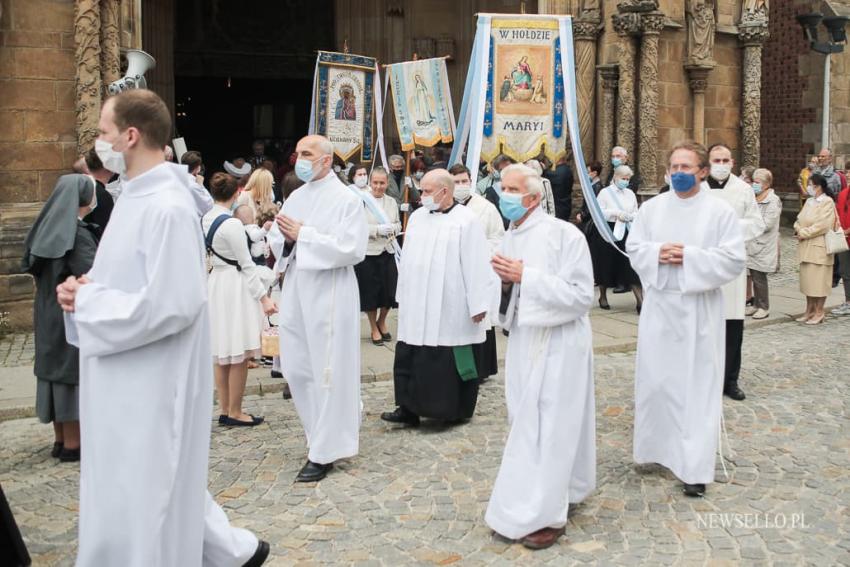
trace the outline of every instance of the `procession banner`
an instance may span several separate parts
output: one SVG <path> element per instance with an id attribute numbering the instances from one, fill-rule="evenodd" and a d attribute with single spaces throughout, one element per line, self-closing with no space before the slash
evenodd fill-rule
<path id="1" fill-rule="evenodd" d="M 374 127 L 376 91 L 381 85 L 375 58 L 344 53 L 319 51 L 314 76 L 314 84 L 309 133 L 325 135 L 333 144 L 336 155 L 345 162 L 356 155 L 356 161 L 368 162 L 373 160 Z"/>
<path id="2" fill-rule="evenodd" d="M 416 145 L 430 147 L 438 143 L 452 143 L 455 127 L 454 114 L 444 58 L 433 58 L 395 64 L 387 66 L 397 127 L 403 151 L 413 150 Z"/>
<path id="3" fill-rule="evenodd" d="M 576 80 L 572 20 L 571 16 L 479 14 L 477 27 L 450 164 L 460 163 L 464 154 L 475 187 L 481 160 L 489 161 L 500 153 L 505 153 L 517 161 L 524 162 L 543 153 L 555 163 L 566 153 L 566 143 L 570 143 L 583 196 L 595 225 L 604 239 L 612 244 L 616 241 L 593 192 L 580 142 L 577 105 Z"/>

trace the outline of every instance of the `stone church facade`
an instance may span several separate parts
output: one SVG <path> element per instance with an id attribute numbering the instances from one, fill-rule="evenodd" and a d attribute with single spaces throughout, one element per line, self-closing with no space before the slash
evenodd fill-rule
<path id="1" fill-rule="evenodd" d="M 581 138 L 585 157 L 606 163 L 612 145 L 626 146 L 648 193 L 662 185 L 666 152 L 677 141 L 689 137 L 708 144 L 722 141 L 731 147 L 740 165 L 762 165 L 774 170 L 777 189 L 786 193 L 789 206 L 796 204 L 794 181 L 807 156 L 819 150 L 823 67 L 823 57 L 809 51 L 793 15 L 814 10 L 836 15 L 848 12 L 850 0 L 420 0 L 316 0 L 315 10 L 333 11 L 332 44 L 321 48 L 341 50 L 345 43 L 351 51 L 376 57 L 383 63 L 409 60 L 415 52 L 421 57 L 446 55 L 455 108 L 459 108 L 478 12 L 573 14 Z M 13 326 L 25 327 L 31 323 L 32 280 L 19 272 L 23 238 L 59 175 L 68 172 L 79 154 L 93 145 L 104 86 L 120 76 L 120 52 L 129 48 L 145 49 L 157 59 L 157 67 L 147 75 L 149 85 L 174 108 L 176 60 L 175 18 L 178 0 L 0 0 L 0 311 L 9 312 Z M 844 153 L 850 153 L 850 54 L 832 57 L 831 143 L 842 166 Z M 179 0 L 181 13 L 215 10 L 235 0 Z M 263 10 L 292 9 L 291 3 L 260 0 L 245 8 L 254 12 L 261 33 Z M 395 136 L 392 118 L 386 115 L 384 128 L 391 145 Z M 195 27 L 200 40 L 204 30 L 200 16 Z M 311 54 L 300 53 L 297 61 L 308 60 Z M 227 64 L 225 52 L 218 63 Z"/>

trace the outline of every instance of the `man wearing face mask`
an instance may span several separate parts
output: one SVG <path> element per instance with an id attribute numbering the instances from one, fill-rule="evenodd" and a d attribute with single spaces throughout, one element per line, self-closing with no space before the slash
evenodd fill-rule
<path id="1" fill-rule="evenodd" d="M 394 376 L 396 411 L 382 413 L 381 418 L 388 422 L 418 425 L 421 417 L 457 422 L 471 418 L 477 402 L 479 380 L 485 365 L 479 345 L 485 342 L 488 323 L 485 319 L 494 302 L 496 281 L 488 262 L 490 250 L 483 228 L 472 211 L 454 202 L 454 180 L 448 171 L 436 168 L 422 178 L 422 207 L 411 215 L 401 261 L 396 296 L 399 305 L 398 340 L 395 351 Z"/>
<path id="2" fill-rule="evenodd" d="M 701 186 L 712 196 L 721 199 L 733 207 L 739 220 L 744 240 L 748 242 L 764 233 L 765 224 L 757 205 L 754 193 L 750 185 L 730 172 L 735 164 L 730 150 L 725 144 L 715 144 L 709 148 L 710 174 Z M 745 399 L 745 393 L 738 387 L 744 326 L 746 295 L 746 270 L 742 270 L 738 277 L 723 286 L 724 304 L 724 311 L 726 322 L 726 352 L 724 395 L 739 401 Z"/>
<path id="3" fill-rule="evenodd" d="M 108 99 L 102 106 L 96 152 L 106 168 L 123 176 L 123 191 L 87 276 L 69 278 L 57 288 L 57 298 L 64 311 L 68 342 L 79 346 L 81 445 L 85 447 L 80 476 L 79 546 L 76 565 L 80 567 L 170 565 L 259 566 L 266 560 L 270 547 L 246 530 L 233 527 L 207 490 L 207 476 L 213 375 L 207 304 L 203 238 L 200 230 L 197 185 L 184 167 L 165 162 L 163 149 L 172 134 L 171 114 L 162 100 L 150 90 L 130 90 Z"/>
<path id="4" fill-rule="evenodd" d="M 528 548 L 541 549 L 553 545 L 564 532 L 569 504 L 583 501 L 596 486 L 595 416 L 592 335 L 589 312 L 593 297 L 593 272 L 588 247 L 582 233 L 572 225 L 548 215 L 540 208 L 543 187 L 540 177 L 525 165 L 512 165 L 503 170 L 501 207 L 512 223 L 491 263 L 501 281 L 502 301 L 500 324 L 510 331 L 505 362 L 506 400 L 511 428 L 484 521 L 503 537 L 519 540 Z"/>
<path id="5" fill-rule="evenodd" d="M 500 154 L 493 159 L 490 164 L 491 170 L 490 174 L 479 180 L 476 186 L 476 190 L 478 194 L 482 195 L 496 207 L 501 212 L 499 205 L 501 190 L 501 179 L 500 181 L 501 170 L 510 165 L 516 163 L 514 159 L 504 154 Z M 502 213 L 503 226 L 506 230 L 510 222 Z"/>
<path id="6" fill-rule="evenodd" d="M 98 236 L 102 235 L 109 221 L 114 205 L 114 201 L 112 196 L 105 187 L 113 176 L 113 172 L 105 169 L 94 148 L 93 148 L 85 154 L 85 162 L 91 175 L 95 179 L 97 206 L 82 221 L 96 225 L 98 228 L 97 232 Z"/>
<path id="7" fill-rule="evenodd" d="M 310 135 L 301 139 L 296 146 L 295 174 L 305 183 L 286 200 L 267 238 L 277 261 L 275 272 L 285 274 L 281 293 L 279 327 L 281 369 L 289 384 L 293 400 L 305 431 L 309 450 L 306 462 L 295 479 L 299 482 L 316 482 L 327 476 L 336 460 L 355 456 L 359 450 L 360 403 L 360 320 L 359 293 L 354 266 L 364 260 L 367 251 L 368 227 L 362 200 L 332 172 L 334 149 L 332 143 L 324 136 Z"/>
<path id="8" fill-rule="evenodd" d="M 703 146 L 692 142 L 681 142 L 674 147 L 667 164 L 672 189 L 649 200 L 639 209 L 626 245 L 632 266 L 641 278 L 645 294 L 639 325 L 635 378 L 634 458 L 636 463 L 657 463 L 667 468 L 684 483 L 683 491 L 687 496 L 700 497 L 705 493 L 706 484 L 714 481 L 716 451 L 720 432 L 724 367 L 724 297 L 721 287 L 742 275 L 746 264 L 746 254 L 739 220 L 734 210 L 720 199 L 713 198 L 702 182 L 709 174 L 708 153 Z"/>
<path id="9" fill-rule="evenodd" d="M 614 170 L 622 165 L 629 165 L 629 157 L 628 152 L 624 147 L 616 146 L 611 151 L 611 155 L 610 162 L 612 167 L 611 172 L 606 183 L 606 186 L 612 183 L 614 174 Z M 636 170 L 633 169 L 634 173 L 629 182 L 629 189 L 636 194 L 639 190 L 641 181 Z M 624 291 L 627 291 L 624 287 Z"/>

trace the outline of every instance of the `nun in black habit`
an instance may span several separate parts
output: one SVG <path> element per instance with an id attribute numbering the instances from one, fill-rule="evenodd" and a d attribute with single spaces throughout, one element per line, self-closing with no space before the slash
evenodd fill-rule
<path id="1" fill-rule="evenodd" d="M 25 241 L 26 249 L 22 264 L 23 270 L 33 275 L 36 286 L 34 309 L 35 356 L 34 373 L 37 379 L 36 412 L 41 422 L 54 424 L 55 439 L 52 455 L 64 462 L 77 461 L 80 457 L 80 439 L 78 403 L 79 357 L 78 349 L 68 344 L 65 337 L 64 318 L 56 296 L 56 286 L 70 276 L 81 277 L 91 268 L 97 247 L 96 227 L 82 221 L 97 205 L 94 179 L 88 175 L 72 174 L 60 177 L 53 191 L 33 225 Z"/>

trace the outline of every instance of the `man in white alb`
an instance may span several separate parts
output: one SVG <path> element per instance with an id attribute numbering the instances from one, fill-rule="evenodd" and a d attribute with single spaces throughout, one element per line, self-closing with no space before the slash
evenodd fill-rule
<path id="1" fill-rule="evenodd" d="M 105 167 L 122 175 L 123 188 L 89 274 L 78 279 L 71 277 L 57 288 L 58 301 L 66 313 L 66 334 L 80 348 L 80 415 L 83 455 L 81 461 L 78 567 L 174 565 L 199 566 L 260 566 L 268 556 L 270 547 L 246 530 L 231 527 L 225 514 L 206 491 L 213 381 L 203 241 L 198 219 L 205 204 L 185 166 L 165 163 L 163 149 L 171 136 L 171 114 L 161 99 L 149 90 L 132 90 L 108 99 L 102 108 L 96 150 Z"/>
<path id="2" fill-rule="evenodd" d="M 368 239 L 368 227 L 361 199 L 339 180 L 332 170 L 334 148 L 324 136 L 312 135 L 301 139 L 296 146 L 295 174 L 305 183 L 286 200 L 267 238 L 277 261 L 276 272 L 285 274 L 280 299 L 279 330 L 281 370 L 290 386 L 293 401 L 304 428 L 309 449 L 307 461 L 295 479 L 301 482 L 314 482 L 324 478 L 336 460 L 351 457 L 358 453 L 361 412 L 360 393 L 360 315 L 358 286 L 353 267 L 365 258 Z"/>
<path id="3" fill-rule="evenodd" d="M 542 549 L 553 545 L 565 531 L 569 503 L 582 502 L 596 487 L 595 414 L 591 326 L 589 312 L 594 295 L 592 266 L 585 236 L 572 225 L 547 214 L 540 208 L 544 185 L 535 171 L 518 163 L 502 170 L 501 213 L 512 222 L 491 264 L 502 282 L 501 326 L 510 331 L 505 362 L 505 389 L 510 429 L 503 457 L 485 517 L 487 524 L 504 537 L 520 540 L 527 548 Z"/>
<path id="4" fill-rule="evenodd" d="M 704 147 L 693 142 L 683 142 L 675 146 L 670 156 L 668 169 L 672 190 L 648 201 L 639 210 L 627 243 L 629 257 L 644 286 L 645 298 L 639 323 L 635 381 L 634 460 L 638 463 L 657 463 L 669 468 L 683 483 L 686 496 L 703 496 L 706 483 L 713 482 L 722 408 L 725 330 L 722 286 L 735 279 L 744 268 L 747 257 L 736 212 L 723 201 L 711 197 L 701 184 L 709 173 L 708 154 Z"/>

